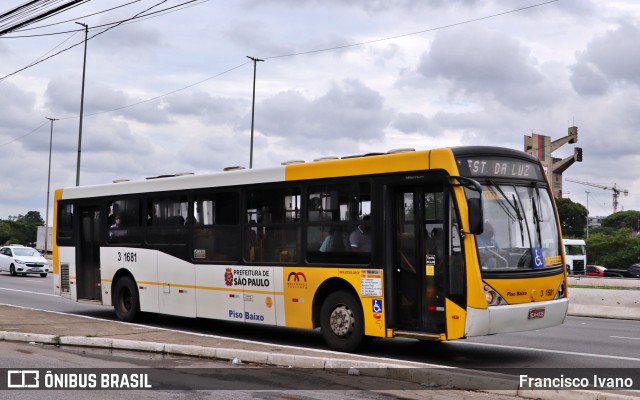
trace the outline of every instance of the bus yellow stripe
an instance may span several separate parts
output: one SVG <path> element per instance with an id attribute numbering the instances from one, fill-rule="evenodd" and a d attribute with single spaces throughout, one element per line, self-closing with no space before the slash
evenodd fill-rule
<path id="1" fill-rule="evenodd" d="M 429 151 L 420 151 L 416 152 L 364 157 L 318 162 L 303 164 L 295 164 L 286 166 L 285 175 L 285 180 L 289 181 L 294 180 L 299 180 L 362 175 L 380 173 L 388 173 L 419 170 L 425 170 L 429 168 Z"/>
<path id="2" fill-rule="evenodd" d="M 138 281 L 137 284 L 142 285 L 161 286 L 168 285 L 172 287 L 187 289 L 208 290 L 214 291 L 235 292 L 239 291 L 244 293 L 257 294 L 280 295 L 284 295 L 284 292 L 275 292 L 264 290 L 248 290 L 240 288 L 226 288 L 205 286 L 193 285 L 175 284 L 162 282 L 144 281 Z M 113 280 L 105 279 L 100 280 L 104 283 L 111 283 Z"/>

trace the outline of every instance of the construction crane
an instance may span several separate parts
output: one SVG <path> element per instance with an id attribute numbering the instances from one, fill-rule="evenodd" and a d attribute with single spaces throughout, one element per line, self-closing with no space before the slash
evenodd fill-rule
<path id="1" fill-rule="evenodd" d="M 627 196 L 629 192 L 625 189 L 621 189 L 617 187 L 616 183 L 613 184 L 613 186 L 608 186 L 587 182 L 572 179 L 568 178 L 565 178 L 566 181 L 572 182 L 589 186 L 600 188 L 606 190 L 613 190 L 613 213 L 617 213 L 618 202 L 618 198 L 621 193 Z"/>

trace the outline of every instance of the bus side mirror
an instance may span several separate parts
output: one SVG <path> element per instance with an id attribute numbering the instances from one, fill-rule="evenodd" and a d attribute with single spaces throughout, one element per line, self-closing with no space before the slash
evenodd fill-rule
<path id="1" fill-rule="evenodd" d="M 478 197 L 479 198 L 469 198 L 467 201 L 468 214 L 469 226 L 470 233 L 475 235 L 483 233 L 484 221 L 482 205 L 482 199 Z"/>

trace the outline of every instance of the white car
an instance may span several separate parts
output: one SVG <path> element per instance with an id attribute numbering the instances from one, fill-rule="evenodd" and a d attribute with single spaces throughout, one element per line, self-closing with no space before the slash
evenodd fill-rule
<path id="1" fill-rule="evenodd" d="M 36 250 L 30 247 L 18 246 L 8 246 L 0 248 L 0 271 L 8 272 L 13 276 L 20 274 L 24 276 L 28 274 L 38 274 L 42 277 L 46 277 L 50 269 L 48 261 Z"/>

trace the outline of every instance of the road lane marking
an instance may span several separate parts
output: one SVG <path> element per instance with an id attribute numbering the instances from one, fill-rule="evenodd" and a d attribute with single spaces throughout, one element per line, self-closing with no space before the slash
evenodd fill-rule
<path id="1" fill-rule="evenodd" d="M 0 290 L 12 291 L 16 292 L 20 292 L 24 293 L 42 295 L 46 296 L 61 297 L 59 296 L 54 294 L 50 294 L 35 292 L 23 290 L 14 289 L 8 288 L 4 288 L 0 287 Z"/>
<path id="2" fill-rule="evenodd" d="M 640 340 L 640 337 L 628 337 L 614 336 L 610 336 L 610 338 L 625 339 L 636 340 Z"/>
<path id="3" fill-rule="evenodd" d="M 523 347 L 492 344 L 484 343 L 464 342 L 451 342 L 451 344 L 456 345 L 470 345 L 484 347 L 488 347 L 508 349 L 530 351 L 547 353 L 560 354 L 588 357 L 598 358 L 613 359 L 631 361 L 635 361 L 640 362 L 640 358 L 618 356 L 588 353 L 584 353 L 567 351 L 558 350 L 542 349 Z"/>

